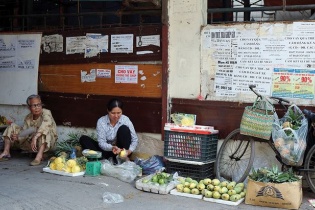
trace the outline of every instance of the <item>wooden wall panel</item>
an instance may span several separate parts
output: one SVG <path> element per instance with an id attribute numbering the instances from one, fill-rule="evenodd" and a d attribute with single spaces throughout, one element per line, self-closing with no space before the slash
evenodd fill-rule
<path id="1" fill-rule="evenodd" d="M 162 65 L 154 65 L 144 64 L 138 65 L 138 84 L 133 84 L 115 83 L 115 66 L 120 64 L 106 63 L 92 63 L 90 64 L 73 64 L 51 65 L 39 65 L 39 90 L 42 91 L 65 93 L 96 94 L 94 95 L 108 95 L 125 96 L 142 97 L 161 98 Z M 111 78 L 96 78 L 96 82 L 81 82 L 81 70 L 85 71 L 89 74 L 91 69 L 111 69 Z M 140 72 L 144 72 L 141 75 Z"/>
<path id="2" fill-rule="evenodd" d="M 95 128 L 98 119 L 106 114 L 107 114 L 106 108 L 107 102 L 113 97 L 117 97 L 112 95 L 104 96 L 96 95 L 76 94 L 45 92 L 39 92 L 39 93 L 46 108 L 50 109 L 57 124 L 60 125 L 72 127 Z M 119 97 L 124 104 L 123 113 L 130 118 L 134 125 L 136 132 L 161 133 L 161 128 L 162 110 L 161 99 L 157 98 L 126 97 Z"/>
<path id="3" fill-rule="evenodd" d="M 63 37 L 63 52 L 46 52 L 42 49 L 40 56 L 40 65 L 49 65 L 68 64 L 91 63 L 116 63 L 121 62 L 156 61 L 161 61 L 161 45 L 162 41 L 161 32 L 161 25 L 146 25 L 142 26 L 119 27 L 107 28 L 85 29 L 80 30 L 62 31 L 56 31 L 44 32 L 43 36 L 53 35 L 57 34 Z M 88 58 L 84 58 L 84 53 L 66 54 L 66 38 L 71 37 L 86 36 L 87 33 L 92 33 L 97 34 L 108 35 L 109 39 L 108 52 L 101 52 L 96 56 Z M 111 53 L 111 35 L 116 34 L 134 34 L 133 53 Z M 150 45 L 148 46 L 136 47 L 136 36 L 147 36 L 149 35 L 160 35 L 160 46 Z M 139 51 L 152 51 L 152 53 L 144 54 L 138 54 Z"/>
<path id="4" fill-rule="evenodd" d="M 252 104 L 244 104 L 236 102 L 214 101 L 202 101 L 190 99 L 173 98 L 171 101 L 171 113 L 177 113 L 175 112 L 184 113 L 196 114 L 197 116 L 196 124 L 201 125 L 211 125 L 218 129 L 220 138 L 225 138 L 233 129 L 239 128 L 241 120 L 245 106 L 248 106 Z M 285 112 L 283 108 L 277 105 L 276 104 L 276 109 L 279 116 L 281 117 Z M 306 109 L 312 110 L 314 113 L 315 108 L 311 107 L 299 106 L 301 110 Z"/>

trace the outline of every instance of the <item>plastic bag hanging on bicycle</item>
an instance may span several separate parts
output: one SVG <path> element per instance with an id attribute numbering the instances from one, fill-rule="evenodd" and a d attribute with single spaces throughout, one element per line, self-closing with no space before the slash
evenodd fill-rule
<path id="1" fill-rule="evenodd" d="M 306 118 L 301 110 L 295 104 L 290 106 L 284 116 L 280 120 L 277 116 L 273 125 L 272 138 L 274 142 L 275 147 L 281 156 L 282 162 L 288 165 L 295 166 L 302 166 L 303 162 L 304 153 L 306 148 L 306 139 L 307 135 L 308 123 Z"/>

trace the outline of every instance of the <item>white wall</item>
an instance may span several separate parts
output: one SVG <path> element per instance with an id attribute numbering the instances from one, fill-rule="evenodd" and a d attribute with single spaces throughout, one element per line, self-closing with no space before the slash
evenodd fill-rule
<path id="1" fill-rule="evenodd" d="M 207 23 L 206 17 L 207 15 L 207 0 L 201 0 L 196 1 L 190 0 L 169 0 L 168 8 L 169 22 L 169 47 L 168 51 L 169 57 L 169 73 L 168 94 L 170 98 L 178 97 L 179 98 L 197 98 L 200 92 L 200 32 L 201 26 Z"/>

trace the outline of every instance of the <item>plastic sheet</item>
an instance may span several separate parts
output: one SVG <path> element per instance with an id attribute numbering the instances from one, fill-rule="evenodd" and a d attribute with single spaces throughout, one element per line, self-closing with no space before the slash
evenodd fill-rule
<path id="1" fill-rule="evenodd" d="M 124 201 L 124 199 L 122 195 L 114 193 L 109 192 L 105 192 L 103 195 L 103 201 L 106 203 L 110 203 L 108 204 L 115 203 L 120 203 Z"/>
<path id="2" fill-rule="evenodd" d="M 141 168 L 133 162 L 129 161 L 127 161 L 123 163 L 118 165 L 114 165 L 108 160 L 104 160 L 102 161 L 101 174 L 104 175 L 111 176 L 117 178 L 122 181 L 127 182 L 132 182 L 141 172 Z"/>

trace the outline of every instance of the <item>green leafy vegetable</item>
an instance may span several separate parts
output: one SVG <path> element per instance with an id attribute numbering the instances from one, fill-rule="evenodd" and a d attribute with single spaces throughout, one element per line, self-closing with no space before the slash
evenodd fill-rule
<path id="1" fill-rule="evenodd" d="M 266 167 L 260 168 L 256 170 L 253 168 L 251 172 L 251 174 L 249 174 L 249 178 L 250 178 L 255 181 L 264 182 L 279 183 L 290 182 L 294 182 L 299 180 L 300 178 L 294 174 L 292 168 L 289 168 L 288 171 L 282 172 L 283 171 L 279 171 L 278 166 L 274 165 L 271 169 Z"/>

